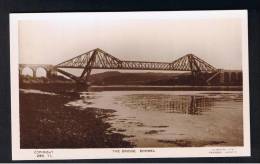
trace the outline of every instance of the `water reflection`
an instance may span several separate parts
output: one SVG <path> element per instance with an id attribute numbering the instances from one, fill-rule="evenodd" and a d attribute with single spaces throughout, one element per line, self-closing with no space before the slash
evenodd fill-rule
<path id="1" fill-rule="evenodd" d="M 214 145 L 220 143 L 224 145 L 243 145 L 243 96 L 242 92 L 228 91 L 140 91 L 103 91 L 101 92 L 80 92 L 81 98 L 65 105 L 76 106 L 83 110 L 104 109 L 113 110 L 112 114 L 103 120 L 111 126 L 108 130 L 108 133 L 120 133 L 126 136 L 124 139 L 139 147 L 162 147 L 178 146 L 182 147 L 185 144 L 196 146 L 213 144 Z"/>
<path id="2" fill-rule="evenodd" d="M 129 107 L 129 108 L 134 109 L 149 111 L 160 111 L 170 113 L 178 113 L 194 115 L 199 115 L 206 111 L 210 110 L 211 108 L 214 104 L 214 98 L 209 98 L 202 96 L 185 96 L 159 95 L 141 94 L 138 94 L 134 95 L 128 95 L 125 97 L 121 99 L 122 103 Z"/>

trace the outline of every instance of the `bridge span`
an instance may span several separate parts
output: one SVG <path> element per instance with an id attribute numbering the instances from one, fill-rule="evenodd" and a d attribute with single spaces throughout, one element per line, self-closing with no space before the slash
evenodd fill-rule
<path id="1" fill-rule="evenodd" d="M 217 72 L 217 69 L 212 66 L 206 62 L 192 54 L 188 54 L 172 62 L 159 62 L 137 61 L 127 61 L 121 60 L 102 50 L 97 48 L 90 51 L 61 63 L 55 66 L 57 71 L 71 78 L 80 83 L 85 83 L 88 81 L 92 69 L 121 69 L 126 70 L 124 69 L 131 70 L 150 70 L 173 71 L 190 71 L 195 78 L 202 72 Z M 78 68 L 83 69 L 81 76 L 77 77 L 59 68 Z"/>
<path id="2" fill-rule="evenodd" d="M 93 69 L 109 69 L 132 70 L 150 70 L 173 71 L 187 71 L 191 73 L 195 80 L 202 76 L 205 82 L 209 84 L 214 80 L 218 79 L 219 83 L 225 83 L 235 81 L 242 81 L 242 72 L 238 70 L 227 70 L 217 69 L 203 60 L 192 54 L 188 54 L 172 62 L 159 62 L 137 61 L 127 61 L 121 60 L 102 50 L 97 48 L 90 51 L 80 55 L 56 65 L 40 64 L 20 64 L 19 69 L 19 74 L 21 75 L 24 68 L 29 67 L 33 72 L 33 77 L 36 77 L 36 70 L 41 67 L 46 71 L 47 78 L 53 76 L 57 75 L 57 71 L 58 72 L 74 80 L 78 83 L 82 83 L 85 84 L 89 80 L 90 74 Z M 63 70 L 62 68 L 70 68 L 83 69 L 83 70 L 80 76 L 76 76 L 68 72 Z M 203 74 L 210 74 L 210 77 L 205 78 L 205 76 L 203 77 Z"/>

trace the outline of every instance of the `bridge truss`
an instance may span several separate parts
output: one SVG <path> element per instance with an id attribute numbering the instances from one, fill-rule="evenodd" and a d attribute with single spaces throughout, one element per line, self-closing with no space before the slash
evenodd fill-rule
<path id="1" fill-rule="evenodd" d="M 195 76 L 200 73 L 204 72 L 208 72 L 212 73 L 218 70 L 206 62 L 192 54 L 188 54 L 172 62 L 158 62 L 136 61 L 125 61 L 121 60 L 102 50 L 97 48 L 90 51 L 75 57 L 59 64 L 55 66 L 56 70 L 61 73 L 80 83 L 85 83 L 88 81 L 92 69 L 111 69 L 134 70 L 151 70 L 174 71 L 190 71 Z M 82 74 L 78 77 L 63 70 L 58 68 L 74 68 L 83 69 Z"/>

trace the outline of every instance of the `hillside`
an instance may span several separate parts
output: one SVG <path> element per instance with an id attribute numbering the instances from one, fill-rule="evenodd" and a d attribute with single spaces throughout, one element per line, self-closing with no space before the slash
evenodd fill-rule
<path id="1" fill-rule="evenodd" d="M 176 83 L 181 75 L 182 75 L 182 78 L 187 76 L 187 74 L 171 73 L 153 73 L 149 72 L 145 73 L 123 73 L 116 71 L 110 71 L 108 72 L 100 73 L 91 75 L 90 80 L 90 82 L 94 85 L 168 85 Z"/>
<path id="2" fill-rule="evenodd" d="M 92 74 L 90 77 L 89 82 L 93 85 L 145 85 L 147 86 L 152 85 L 156 86 L 179 85 L 208 85 L 205 79 L 208 79 L 213 74 L 204 74 L 203 76 L 199 76 L 196 80 L 192 77 L 190 73 L 157 73 L 152 72 L 140 73 L 124 73 L 116 71 L 107 71 L 107 72 Z M 20 83 L 76 83 L 73 80 L 65 78 L 62 76 L 54 76 L 50 78 L 43 77 L 33 78 L 30 76 L 20 76 Z M 212 85 L 228 85 L 226 86 L 235 85 L 233 86 L 241 85 L 241 81 L 235 82 L 229 82 L 222 84 L 218 83 L 219 79 L 217 77 L 215 80 L 211 81 Z"/>

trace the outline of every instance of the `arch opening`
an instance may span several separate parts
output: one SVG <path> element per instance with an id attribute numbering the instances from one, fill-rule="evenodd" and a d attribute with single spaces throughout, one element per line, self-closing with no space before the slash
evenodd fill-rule
<path id="1" fill-rule="evenodd" d="M 26 67 L 22 69 L 21 74 L 22 76 L 27 77 L 33 77 L 33 69 L 29 67 Z"/>
<path id="2" fill-rule="evenodd" d="M 42 67 L 38 67 L 36 70 L 36 76 L 37 78 L 44 77 L 46 78 L 47 76 L 47 70 L 46 69 Z"/>

